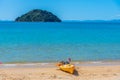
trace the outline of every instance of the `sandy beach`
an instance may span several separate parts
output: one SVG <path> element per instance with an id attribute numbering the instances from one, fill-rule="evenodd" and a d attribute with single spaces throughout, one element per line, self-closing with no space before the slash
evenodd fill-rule
<path id="1" fill-rule="evenodd" d="M 44 67 L 39 67 L 41 66 L 35 67 L 10 67 L 11 66 L 15 66 L 13 65 L 7 65 L 8 67 L 4 67 L 0 68 L 0 80 L 120 80 L 120 65 L 100 65 L 94 66 L 96 65 L 92 66 L 76 66 L 76 70 L 74 74 L 70 74 L 62 71 L 58 68 L 54 66 Z"/>

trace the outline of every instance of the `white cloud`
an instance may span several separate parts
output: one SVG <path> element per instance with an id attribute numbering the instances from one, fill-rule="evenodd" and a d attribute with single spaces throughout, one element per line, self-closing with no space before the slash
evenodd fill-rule
<path id="1" fill-rule="evenodd" d="M 118 14 L 116 15 L 109 17 L 112 19 L 120 19 L 120 14 Z"/>
<path id="2" fill-rule="evenodd" d="M 114 17 L 120 17 L 120 14 L 119 14 Z"/>

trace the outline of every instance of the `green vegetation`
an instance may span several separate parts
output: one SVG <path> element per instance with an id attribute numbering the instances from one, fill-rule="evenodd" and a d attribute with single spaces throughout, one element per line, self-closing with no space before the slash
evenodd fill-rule
<path id="1" fill-rule="evenodd" d="M 61 20 L 56 16 L 50 12 L 43 10 L 42 10 L 37 9 L 33 10 L 25 14 L 20 17 L 16 18 L 15 21 L 20 22 L 61 22 Z"/>

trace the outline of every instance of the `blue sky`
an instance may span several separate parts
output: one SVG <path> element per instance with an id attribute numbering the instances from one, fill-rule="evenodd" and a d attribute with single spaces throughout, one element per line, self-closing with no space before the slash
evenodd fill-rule
<path id="1" fill-rule="evenodd" d="M 13 20 L 17 17 L 33 9 L 40 9 L 47 10 L 55 14 L 60 18 L 63 20 L 107 20 L 116 19 L 120 19 L 120 0 L 0 0 L 0 20 Z"/>

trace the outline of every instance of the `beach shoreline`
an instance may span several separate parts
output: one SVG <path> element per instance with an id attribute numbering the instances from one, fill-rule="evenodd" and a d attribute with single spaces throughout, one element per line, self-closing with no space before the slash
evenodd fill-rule
<path id="1" fill-rule="evenodd" d="M 23 68 L 21 67 L 25 68 L 29 68 L 30 67 L 35 68 L 39 67 L 37 68 L 42 67 L 56 67 L 57 62 L 36 62 L 38 63 L 30 62 L 32 63 L 28 62 L 30 63 L 4 63 L 0 64 L 0 68 L 20 68 L 18 67 Z M 73 64 L 76 66 L 113 66 L 120 65 L 120 61 L 119 60 L 117 61 L 81 61 L 77 62 L 79 61 L 75 62 L 76 61 L 70 63 Z"/>
<path id="2" fill-rule="evenodd" d="M 84 63 L 84 64 L 80 62 L 74 62 L 75 68 L 76 70 L 74 74 L 70 74 L 62 71 L 55 65 L 57 63 L 31 63 L 19 64 L 21 63 L 13 64 L 1 64 L 0 67 L 0 80 L 119 80 L 120 78 L 120 63 L 118 62 L 110 62 L 112 63 L 108 62 L 103 64 L 104 63 L 100 64 L 102 63 L 100 62 Z"/>
<path id="3" fill-rule="evenodd" d="M 75 69 L 76 69 L 74 73 L 75 74 L 71 74 L 61 71 L 56 65 L 56 63 L 22 63 L 6 64 L 0 64 L 0 80 L 119 80 L 120 78 L 120 63 L 119 61 L 103 62 L 99 61 L 95 61 L 93 62 L 72 62 L 74 63 L 71 63 L 75 65 Z"/>

